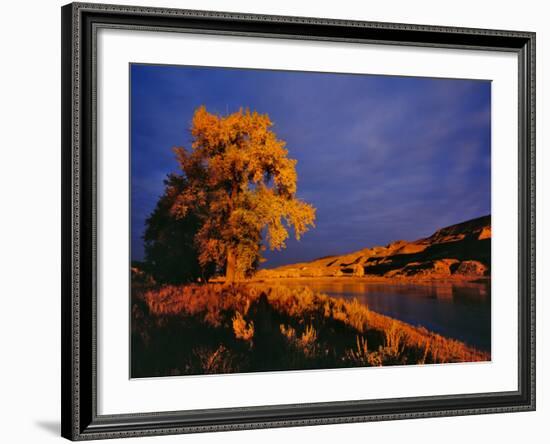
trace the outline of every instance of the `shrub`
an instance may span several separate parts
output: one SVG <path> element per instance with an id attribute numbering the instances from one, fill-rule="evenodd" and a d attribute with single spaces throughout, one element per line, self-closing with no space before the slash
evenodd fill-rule
<path id="1" fill-rule="evenodd" d="M 280 285 L 269 285 L 261 283 L 240 284 L 227 286 L 216 284 L 169 286 L 144 290 L 140 287 L 133 288 L 132 331 L 132 372 L 133 377 L 178 374 L 218 373 L 317 368 L 326 368 L 481 361 L 490 359 L 490 355 L 459 342 L 374 312 L 355 300 L 350 301 L 315 293 L 309 288 L 290 288 Z"/>
<path id="2" fill-rule="evenodd" d="M 232 319 L 233 330 L 236 338 L 241 339 L 245 341 L 251 341 L 254 335 L 254 322 L 247 323 L 239 311 L 236 311 L 235 315 Z"/>
<path id="3" fill-rule="evenodd" d="M 362 336 L 356 335 L 356 349 L 351 349 L 346 351 L 346 359 L 352 363 L 358 366 L 367 366 L 372 364 L 369 360 L 370 354 L 368 347 L 367 340 Z"/>
<path id="4" fill-rule="evenodd" d="M 225 346 L 221 345 L 214 350 L 204 347 L 200 347 L 193 350 L 194 356 L 198 359 L 200 368 L 200 373 L 208 374 L 231 373 L 239 369 L 234 364 L 234 356 Z"/>

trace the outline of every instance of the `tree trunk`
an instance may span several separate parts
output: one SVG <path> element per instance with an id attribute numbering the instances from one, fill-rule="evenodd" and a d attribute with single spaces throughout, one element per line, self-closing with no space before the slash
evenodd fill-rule
<path id="1" fill-rule="evenodd" d="M 226 283 L 231 283 L 235 281 L 236 279 L 236 269 L 237 263 L 235 254 L 233 249 L 229 247 L 227 254 L 226 275 L 225 279 Z"/>
<path id="2" fill-rule="evenodd" d="M 225 281 L 227 283 L 232 283 L 236 281 L 237 267 L 237 257 L 235 251 L 233 247 L 228 247 L 227 252 L 226 274 Z M 238 193 L 238 184 L 236 180 L 233 180 L 232 189 L 230 197 L 229 208 L 229 214 L 231 215 L 233 209 L 235 200 Z"/>

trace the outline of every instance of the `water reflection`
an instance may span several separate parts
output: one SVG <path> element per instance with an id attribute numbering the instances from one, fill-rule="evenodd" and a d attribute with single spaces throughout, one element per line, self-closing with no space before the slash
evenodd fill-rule
<path id="1" fill-rule="evenodd" d="M 490 351 L 491 343 L 491 301 L 490 283 L 464 283 L 444 282 L 422 283 L 386 283 L 352 280 L 348 282 L 341 280 L 332 282 L 325 280 L 303 280 L 283 283 L 287 286 L 309 286 L 313 291 L 321 292 L 334 297 L 357 298 L 359 302 L 368 305 L 370 309 L 415 325 L 420 325 L 445 336 L 458 339 L 485 351 Z"/>

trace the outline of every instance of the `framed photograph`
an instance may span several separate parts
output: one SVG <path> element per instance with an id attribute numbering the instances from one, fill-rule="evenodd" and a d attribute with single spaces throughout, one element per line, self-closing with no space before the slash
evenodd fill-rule
<path id="1" fill-rule="evenodd" d="M 525 32 L 73 3 L 62 9 L 62 436 L 77 440 L 535 410 L 535 34 Z"/>

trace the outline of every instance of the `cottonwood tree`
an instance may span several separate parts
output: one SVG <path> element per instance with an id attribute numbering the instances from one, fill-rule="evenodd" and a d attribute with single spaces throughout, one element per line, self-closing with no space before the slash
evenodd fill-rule
<path id="1" fill-rule="evenodd" d="M 272 129 L 273 124 L 268 115 L 243 110 L 224 116 L 210 113 L 202 106 L 195 111 L 191 126 L 192 144 L 190 148 L 178 147 L 174 149 L 186 185 L 173 199 L 171 214 L 177 219 L 185 219 L 191 212 L 199 218 L 199 227 L 194 237 L 199 263 L 204 266 L 213 262 L 225 270 L 226 281 L 230 282 L 241 279 L 257 265 L 261 257 L 262 235 L 264 235 L 263 244 L 273 250 L 283 249 L 291 227 L 297 240 L 314 224 L 316 208 L 296 197 L 297 185 L 296 160 L 289 158 L 284 141 L 278 139 Z"/>
<path id="2" fill-rule="evenodd" d="M 198 260 L 198 251 L 195 242 L 195 237 L 200 227 L 200 219 L 194 211 L 188 211 L 185 216 L 176 218 L 172 214 L 172 208 L 177 197 L 187 186 L 187 180 L 180 174 L 169 174 L 164 182 L 165 186 L 164 193 L 159 199 L 154 210 L 146 221 L 146 229 L 143 236 L 145 248 L 145 269 L 157 282 L 162 283 L 178 284 L 199 279 L 206 280 L 214 273 L 214 264 L 200 264 Z"/>

